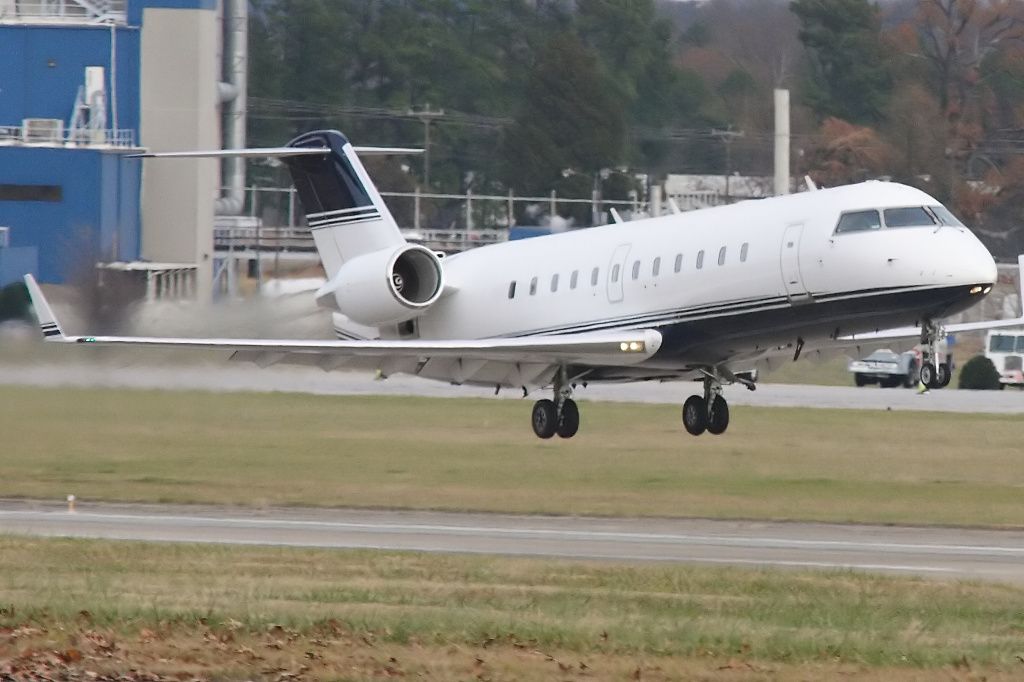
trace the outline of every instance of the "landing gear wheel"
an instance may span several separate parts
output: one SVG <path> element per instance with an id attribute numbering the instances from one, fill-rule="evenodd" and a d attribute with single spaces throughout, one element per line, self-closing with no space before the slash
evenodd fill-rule
<path id="1" fill-rule="evenodd" d="M 951 382 L 951 372 L 947 363 L 941 363 L 936 370 L 936 380 L 937 388 L 945 388 Z"/>
<path id="2" fill-rule="evenodd" d="M 552 400 L 547 399 L 543 399 L 535 402 L 532 413 L 532 424 L 535 434 L 540 438 L 545 439 L 549 439 L 554 436 L 558 427 L 558 416 L 555 404 Z"/>
<path id="3" fill-rule="evenodd" d="M 564 438 L 571 438 L 578 432 L 580 421 L 580 417 L 578 407 L 572 399 L 568 399 L 563 402 L 561 414 L 558 420 L 556 432 L 559 437 Z"/>
<path id="4" fill-rule="evenodd" d="M 698 436 L 705 432 L 708 428 L 708 413 L 706 401 L 701 396 L 693 395 L 688 398 L 683 405 L 682 414 L 682 421 L 687 432 L 694 436 Z"/>
<path id="5" fill-rule="evenodd" d="M 711 404 L 710 414 L 707 421 L 707 432 L 715 435 L 719 435 L 725 432 L 729 424 L 729 408 L 727 402 L 721 395 L 716 395 Z"/>
<path id="6" fill-rule="evenodd" d="M 931 388 L 937 387 L 936 380 L 936 368 L 931 362 L 927 362 L 922 365 L 920 371 L 920 380 L 926 387 Z"/>

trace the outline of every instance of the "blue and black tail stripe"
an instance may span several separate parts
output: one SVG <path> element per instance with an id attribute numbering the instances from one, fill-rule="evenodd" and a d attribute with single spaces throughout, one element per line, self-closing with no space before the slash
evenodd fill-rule
<path id="1" fill-rule="evenodd" d="M 372 205 L 367 207 L 357 207 L 324 213 L 322 218 L 307 217 L 308 226 L 313 230 L 381 219 L 382 217 L 378 209 Z"/>
<path id="2" fill-rule="evenodd" d="M 44 336 L 45 337 L 60 336 L 62 333 L 57 324 L 53 322 L 45 322 L 40 324 L 40 328 Z"/>

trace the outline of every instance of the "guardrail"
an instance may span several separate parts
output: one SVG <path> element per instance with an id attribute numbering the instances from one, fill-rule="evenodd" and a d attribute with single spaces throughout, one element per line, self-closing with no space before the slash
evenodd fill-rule
<path id="1" fill-rule="evenodd" d="M 127 23 L 127 0 L 13 0 L 0 3 L 0 23 L 50 23 L 73 24 L 77 23 L 96 24 L 112 24 L 123 25 Z"/>
<path id="2" fill-rule="evenodd" d="M 309 228 L 299 227 L 246 227 L 215 228 L 213 234 L 214 248 L 221 252 L 298 253 L 315 253 L 315 245 Z M 508 236 L 506 230 L 424 230 L 402 229 L 403 236 L 410 242 L 421 244 L 435 250 L 451 253 L 459 252 L 480 246 L 506 241 Z"/>
<path id="3" fill-rule="evenodd" d="M 54 146 L 71 147 L 136 148 L 135 131 L 130 129 L 116 129 L 94 130 L 89 129 L 63 130 L 55 129 L 43 132 L 30 130 L 22 126 L 0 126 L 0 145 L 11 146 Z"/>

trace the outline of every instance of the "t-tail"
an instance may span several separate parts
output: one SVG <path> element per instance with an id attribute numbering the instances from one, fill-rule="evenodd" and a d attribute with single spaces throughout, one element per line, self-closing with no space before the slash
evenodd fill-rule
<path id="1" fill-rule="evenodd" d="M 135 156 L 168 158 L 269 157 L 281 159 L 289 169 L 328 280 L 316 293 L 317 304 L 341 313 L 358 324 L 377 328 L 410 320 L 424 313 L 444 292 L 444 275 L 439 257 L 426 247 L 407 243 L 357 154 L 380 155 L 419 153 L 416 149 L 368 147 L 353 147 L 343 134 L 335 130 L 306 132 L 280 148 L 153 153 Z"/>
<path id="2" fill-rule="evenodd" d="M 332 130 L 305 133 L 288 143 L 289 148 L 322 150 L 327 153 L 282 157 L 289 170 L 305 211 L 307 220 L 329 281 L 337 274 L 345 262 L 361 255 L 403 245 L 405 241 L 393 217 L 367 173 L 354 148 L 342 133 Z M 390 152 L 371 148 L 365 152 Z"/>

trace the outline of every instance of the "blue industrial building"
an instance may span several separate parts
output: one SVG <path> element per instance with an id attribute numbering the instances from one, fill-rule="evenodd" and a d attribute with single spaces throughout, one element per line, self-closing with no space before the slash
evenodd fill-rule
<path id="1" fill-rule="evenodd" d="M 38 3 L 0 0 L 0 287 L 31 271 L 42 282 L 61 283 L 76 269 L 91 262 L 134 261 L 140 259 L 141 219 L 141 162 L 126 156 L 137 150 L 141 121 L 141 51 L 144 11 L 148 8 L 175 9 L 214 9 L 214 0 L 112 0 L 100 16 L 90 3 L 61 2 L 60 15 L 45 14 Z M 102 100 L 97 107 L 82 99 L 88 67 L 102 67 Z M 92 118 L 102 114 L 102 125 Z"/>

